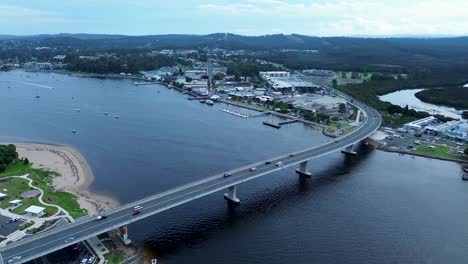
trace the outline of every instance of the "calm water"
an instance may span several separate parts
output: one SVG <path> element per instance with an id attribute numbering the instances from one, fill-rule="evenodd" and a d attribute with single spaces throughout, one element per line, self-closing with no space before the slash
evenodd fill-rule
<path id="1" fill-rule="evenodd" d="M 428 112 L 432 114 L 439 114 L 458 119 L 461 119 L 461 110 L 457 110 L 454 108 L 438 105 L 426 103 L 418 99 L 415 95 L 418 91 L 419 92 L 425 89 L 411 89 L 409 90 L 404 90 L 398 91 L 384 95 L 379 97 L 382 101 L 390 102 L 390 103 L 404 107 L 407 105 L 410 109 L 414 109 L 418 111 L 424 111 Z"/>
<path id="2" fill-rule="evenodd" d="M 314 178 L 307 181 L 296 176 L 292 168 L 240 185 L 241 206 L 231 206 L 217 193 L 142 221 L 129 227 L 130 237 L 138 243 L 144 243 L 157 255 L 162 263 L 464 263 L 468 261 L 468 230 L 465 225 L 468 214 L 468 185 L 461 181 L 461 168 L 458 164 L 374 151 L 362 146 L 358 158 L 348 159 L 337 153 L 315 160 L 310 164 Z M 243 119 L 218 111 L 222 106 L 211 107 L 187 100 L 185 96 L 160 86 L 135 86 L 129 81 L 86 79 L 54 74 L 16 72 L 0 73 L 0 111 L 4 120 L 0 123 L 0 141 L 27 141 L 65 144 L 75 147 L 88 159 L 96 178 L 92 187 L 94 191 L 115 195 L 124 203 L 251 162 L 327 141 L 318 131 L 299 124 L 292 124 L 278 130 L 261 125 L 262 120 L 273 117 Z M 36 94 L 41 96 L 39 100 L 34 99 Z M 102 112 L 110 112 L 107 118 Z"/>

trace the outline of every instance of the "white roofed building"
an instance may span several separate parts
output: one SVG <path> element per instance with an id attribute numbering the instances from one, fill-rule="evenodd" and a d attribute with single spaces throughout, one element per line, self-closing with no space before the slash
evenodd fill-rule
<path id="1" fill-rule="evenodd" d="M 29 216 L 34 217 L 40 217 L 45 214 L 44 213 L 45 208 L 43 207 L 41 207 L 33 205 L 24 210 Z"/>

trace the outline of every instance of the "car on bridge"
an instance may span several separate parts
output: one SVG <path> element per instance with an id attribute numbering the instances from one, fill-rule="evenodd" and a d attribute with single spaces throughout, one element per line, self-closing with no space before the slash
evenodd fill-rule
<path id="1" fill-rule="evenodd" d="M 143 209 L 143 207 L 138 205 L 139 206 L 134 206 L 134 210 L 139 210 Z"/>
<path id="2" fill-rule="evenodd" d="M 132 215 L 138 215 L 142 212 L 140 210 L 133 210 Z"/>
<path id="3" fill-rule="evenodd" d="M 271 161 L 266 161 L 265 164 L 267 165 L 271 164 Z"/>
<path id="4" fill-rule="evenodd" d="M 108 217 L 104 215 L 100 215 L 96 217 L 96 220 L 99 221 L 103 220 L 107 218 Z"/>
<path id="5" fill-rule="evenodd" d="M 257 168 L 256 167 L 252 167 L 251 169 L 250 167 L 250 171 L 252 171 L 252 172 L 257 170 Z"/>
<path id="6" fill-rule="evenodd" d="M 279 162 L 275 163 L 276 166 L 281 166 L 283 163 L 281 161 L 277 161 Z"/>
<path id="7" fill-rule="evenodd" d="M 222 176 L 225 178 L 232 176 L 232 174 L 230 173 L 226 173 Z"/>

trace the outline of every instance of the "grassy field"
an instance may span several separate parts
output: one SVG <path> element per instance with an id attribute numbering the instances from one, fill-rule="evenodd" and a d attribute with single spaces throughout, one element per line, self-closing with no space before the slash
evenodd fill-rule
<path id="1" fill-rule="evenodd" d="M 105 259 L 107 260 L 109 264 L 118 264 L 122 263 L 125 259 L 125 255 L 121 252 L 116 252 L 112 251 L 104 255 Z"/>
<path id="2" fill-rule="evenodd" d="M 456 154 L 451 154 L 455 151 L 450 148 L 445 146 L 444 146 L 422 142 L 422 144 L 418 145 L 416 148 L 415 153 L 425 155 L 446 158 L 464 160 L 468 160 L 465 156 L 465 158 L 460 156 Z M 433 148 L 429 147 L 431 146 L 435 147 Z"/>
<path id="3" fill-rule="evenodd" d="M 329 133 L 335 133 L 337 130 L 341 130 L 342 131 L 341 135 L 347 134 L 348 133 L 352 131 L 355 127 L 346 124 L 338 123 L 329 123 L 331 124 L 327 125 L 326 131 Z"/>
<path id="4" fill-rule="evenodd" d="M 45 207 L 45 215 L 52 215 L 56 213 L 57 209 L 53 207 L 45 206 L 41 203 L 39 201 L 38 197 L 28 198 L 22 198 L 21 193 L 28 191 L 32 189 L 29 185 L 29 181 L 25 179 L 13 178 L 4 181 L 0 183 L 0 188 L 3 193 L 7 194 L 7 197 L 0 202 L 0 207 L 4 209 L 10 206 L 9 202 L 18 199 L 22 201 L 22 205 L 12 210 L 13 213 L 21 215 L 25 214 L 24 210 L 30 206 L 33 205 Z"/>
<path id="5" fill-rule="evenodd" d="M 59 192 L 55 191 L 51 184 L 53 179 L 57 174 L 53 172 L 32 168 L 31 165 L 27 164 L 20 160 L 16 160 L 15 162 L 8 166 L 4 172 L 0 173 L 0 179 L 10 176 L 18 176 L 28 174 L 30 174 L 29 178 L 33 180 L 33 185 L 40 188 L 44 191 L 44 196 L 43 198 L 44 202 L 60 206 L 70 213 L 73 218 L 78 218 L 87 215 L 87 210 L 81 209 L 77 201 L 77 197 L 72 194 L 64 192 Z M 42 206 L 36 198 L 26 202 L 24 202 L 22 206 L 14 210 L 14 212 L 20 212 L 26 208 L 27 208 L 26 203 L 30 205 L 35 205 Z M 46 209 L 46 213 L 56 211 L 56 209 L 52 207 L 51 209 Z M 25 185 L 29 188 L 29 186 Z"/>

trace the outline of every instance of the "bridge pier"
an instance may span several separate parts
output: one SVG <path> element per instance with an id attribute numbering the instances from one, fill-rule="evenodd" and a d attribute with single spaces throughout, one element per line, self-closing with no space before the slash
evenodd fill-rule
<path id="1" fill-rule="evenodd" d="M 236 186 L 231 186 L 229 187 L 228 187 L 227 191 L 224 195 L 225 198 L 234 203 L 240 203 L 240 201 L 237 196 L 237 193 Z"/>
<path id="2" fill-rule="evenodd" d="M 131 242 L 130 238 L 129 240 L 128 237 L 128 229 L 126 224 L 125 226 L 119 227 L 117 231 L 117 233 L 119 237 L 123 242 L 125 245 L 129 245 Z"/>
<path id="3" fill-rule="evenodd" d="M 349 155 L 356 155 L 358 154 L 354 151 L 353 147 L 354 149 L 354 145 L 351 145 L 345 148 L 345 149 L 341 151 L 341 153 Z"/>
<path id="4" fill-rule="evenodd" d="M 311 177 L 311 173 L 309 172 L 307 166 L 308 168 L 308 161 L 304 161 L 299 164 L 299 169 L 296 169 L 296 173 L 297 173 L 301 176 Z"/>

